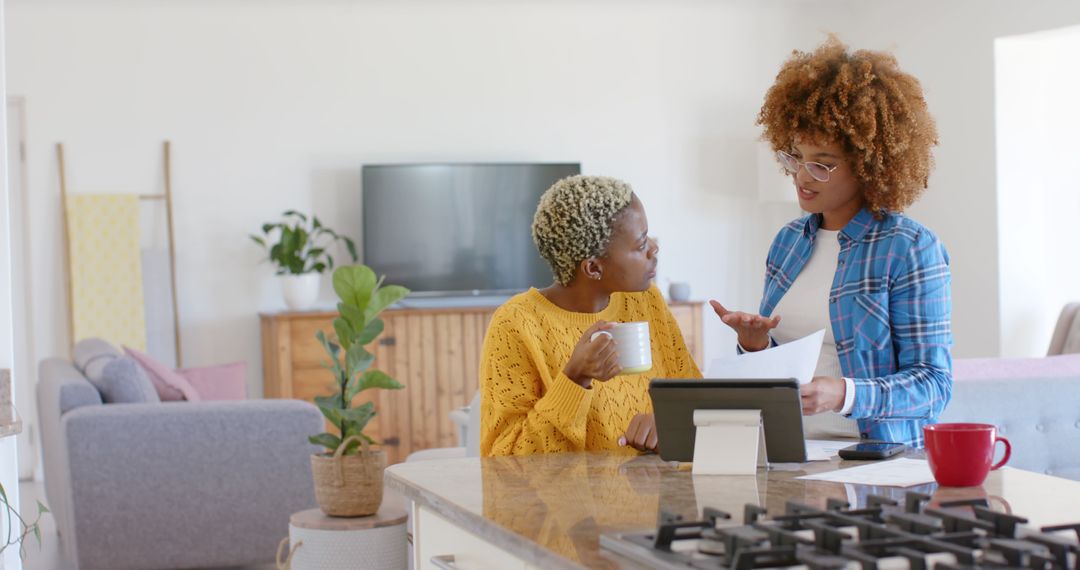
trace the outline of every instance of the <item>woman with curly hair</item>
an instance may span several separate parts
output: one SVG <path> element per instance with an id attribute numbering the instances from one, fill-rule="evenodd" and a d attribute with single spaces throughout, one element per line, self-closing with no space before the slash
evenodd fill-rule
<path id="1" fill-rule="evenodd" d="M 716 301 L 710 302 L 722 321 L 737 332 L 740 351 L 759 351 L 826 328 L 825 338 L 813 381 L 800 388 L 808 437 L 851 436 L 923 446 L 922 426 L 935 422 L 951 397 L 951 310 L 949 257 L 943 245 L 930 230 L 901 214 L 925 189 L 933 162 L 930 148 L 937 144 L 937 131 L 916 78 L 900 69 L 893 55 L 872 51 L 850 51 L 833 36 L 812 53 L 796 52 L 783 65 L 766 97 L 757 120 L 786 173 L 791 174 L 801 209 L 810 214 L 781 228 L 767 255 L 764 291 L 758 315 L 728 310 Z"/>
<path id="2" fill-rule="evenodd" d="M 641 202 L 626 183 L 607 177 L 575 176 L 558 181 L 541 197 L 532 226 L 533 239 L 540 253 L 554 271 L 554 284 L 518 294 L 501 306 L 492 317 L 482 349 L 480 380 L 481 402 L 481 452 L 483 456 L 608 449 L 657 450 L 657 438 L 647 384 L 652 377 L 698 378 L 701 374 L 690 355 L 677 324 L 658 289 L 650 283 L 656 272 L 658 247 L 648 235 L 648 222 Z M 647 372 L 621 375 L 611 335 L 593 335 L 611 329 L 614 322 L 649 322 L 653 368 Z"/>

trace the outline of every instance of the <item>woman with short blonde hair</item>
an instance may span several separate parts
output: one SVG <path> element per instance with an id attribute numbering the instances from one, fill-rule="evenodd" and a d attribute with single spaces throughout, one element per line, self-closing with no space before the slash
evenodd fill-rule
<path id="1" fill-rule="evenodd" d="M 645 451 L 656 450 L 658 445 L 647 384 L 652 377 L 699 378 L 700 373 L 689 353 L 679 329 L 658 289 L 651 282 L 656 273 L 658 247 L 648 235 L 648 221 L 642 204 L 627 183 L 608 177 L 576 176 L 557 181 L 540 199 L 532 227 L 534 241 L 540 253 L 552 268 L 555 283 L 543 289 L 531 289 L 512 298 L 494 313 L 483 346 L 480 379 L 481 401 L 481 454 L 486 456 L 568 451 L 619 449 Z M 648 372 L 621 375 L 612 336 L 594 334 L 611 329 L 616 322 L 648 321 L 653 365 Z"/>

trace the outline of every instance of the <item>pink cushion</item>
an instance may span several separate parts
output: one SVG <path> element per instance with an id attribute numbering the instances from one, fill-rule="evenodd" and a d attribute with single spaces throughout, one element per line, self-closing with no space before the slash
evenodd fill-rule
<path id="1" fill-rule="evenodd" d="M 177 371 L 180 375 L 187 379 L 202 400 L 246 400 L 246 362 L 241 361 L 232 363 L 212 366 L 181 369 Z"/>
<path id="2" fill-rule="evenodd" d="M 176 401 L 180 400 L 199 401 L 201 398 L 188 380 L 166 365 L 158 361 L 144 352 L 124 346 L 123 349 L 126 354 L 133 359 L 145 370 L 162 401 Z"/>
<path id="3" fill-rule="evenodd" d="M 977 380 L 995 378 L 1047 378 L 1073 376 L 1080 376 L 1080 353 L 1031 358 L 967 358 L 955 359 L 953 365 L 953 375 L 955 380 Z"/>

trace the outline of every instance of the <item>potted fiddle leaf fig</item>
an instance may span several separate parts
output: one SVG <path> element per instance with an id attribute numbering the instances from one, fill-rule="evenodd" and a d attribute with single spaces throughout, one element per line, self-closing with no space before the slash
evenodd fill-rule
<path id="1" fill-rule="evenodd" d="M 382 333 L 385 324 L 378 316 L 382 311 L 408 294 L 408 289 L 395 285 L 383 285 L 383 278 L 376 279 L 375 272 L 365 265 L 340 266 L 333 274 L 334 289 L 340 300 L 337 306 L 340 315 L 333 320 L 334 338 L 329 338 L 320 330 L 316 335 L 330 360 L 325 366 L 333 375 L 332 394 L 315 398 L 315 402 L 337 433 L 322 433 L 308 438 L 312 443 L 325 447 L 327 451 L 311 456 L 317 502 L 327 515 L 348 517 L 375 514 L 381 503 L 386 457 L 384 451 L 369 449 L 376 442 L 363 431 L 376 414 L 373 401 L 353 407 L 353 400 L 364 390 L 377 388 L 397 390 L 404 386 L 383 372 L 373 368 L 374 355 L 365 348 Z"/>
<path id="2" fill-rule="evenodd" d="M 250 235 L 251 239 L 267 251 L 269 260 L 276 266 L 275 272 L 279 279 L 287 306 L 292 310 L 304 310 L 310 308 L 317 299 L 321 273 L 334 268 L 334 261 L 329 247 L 339 242 L 344 244 L 353 262 L 357 260 L 356 244 L 349 238 L 339 234 L 325 225 L 315 216 L 309 217 L 295 210 L 286 210 L 280 222 L 262 224 L 262 236 Z"/>

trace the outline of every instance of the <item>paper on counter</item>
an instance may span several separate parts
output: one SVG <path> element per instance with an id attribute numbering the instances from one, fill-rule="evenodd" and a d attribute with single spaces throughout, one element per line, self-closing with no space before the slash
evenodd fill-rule
<path id="1" fill-rule="evenodd" d="M 907 458 L 899 458 L 865 465 L 816 474 L 798 477 L 796 479 L 825 481 L 869 485 L 906 487 L 933 482 L 934 478 L 926 461 Z"/>
<path id="2" fill-rule="evenodd" d="M 704 377 L 712 379 L 769 379 L 796 378 L 800 385 L 809 383 L 812 379 L 818 362 L 825 330 L 822 329 L 805 337 L 764 350 L 722 358 L 713 359 Z"/>
<path id="3" fill-rule="evenodd" d="M 807 458 L 808 461 L 827 461 L 837 456 L 840 449 L 859 443 L 859 440 L 823 440 L 807 439 L 805 443 Z"/>

